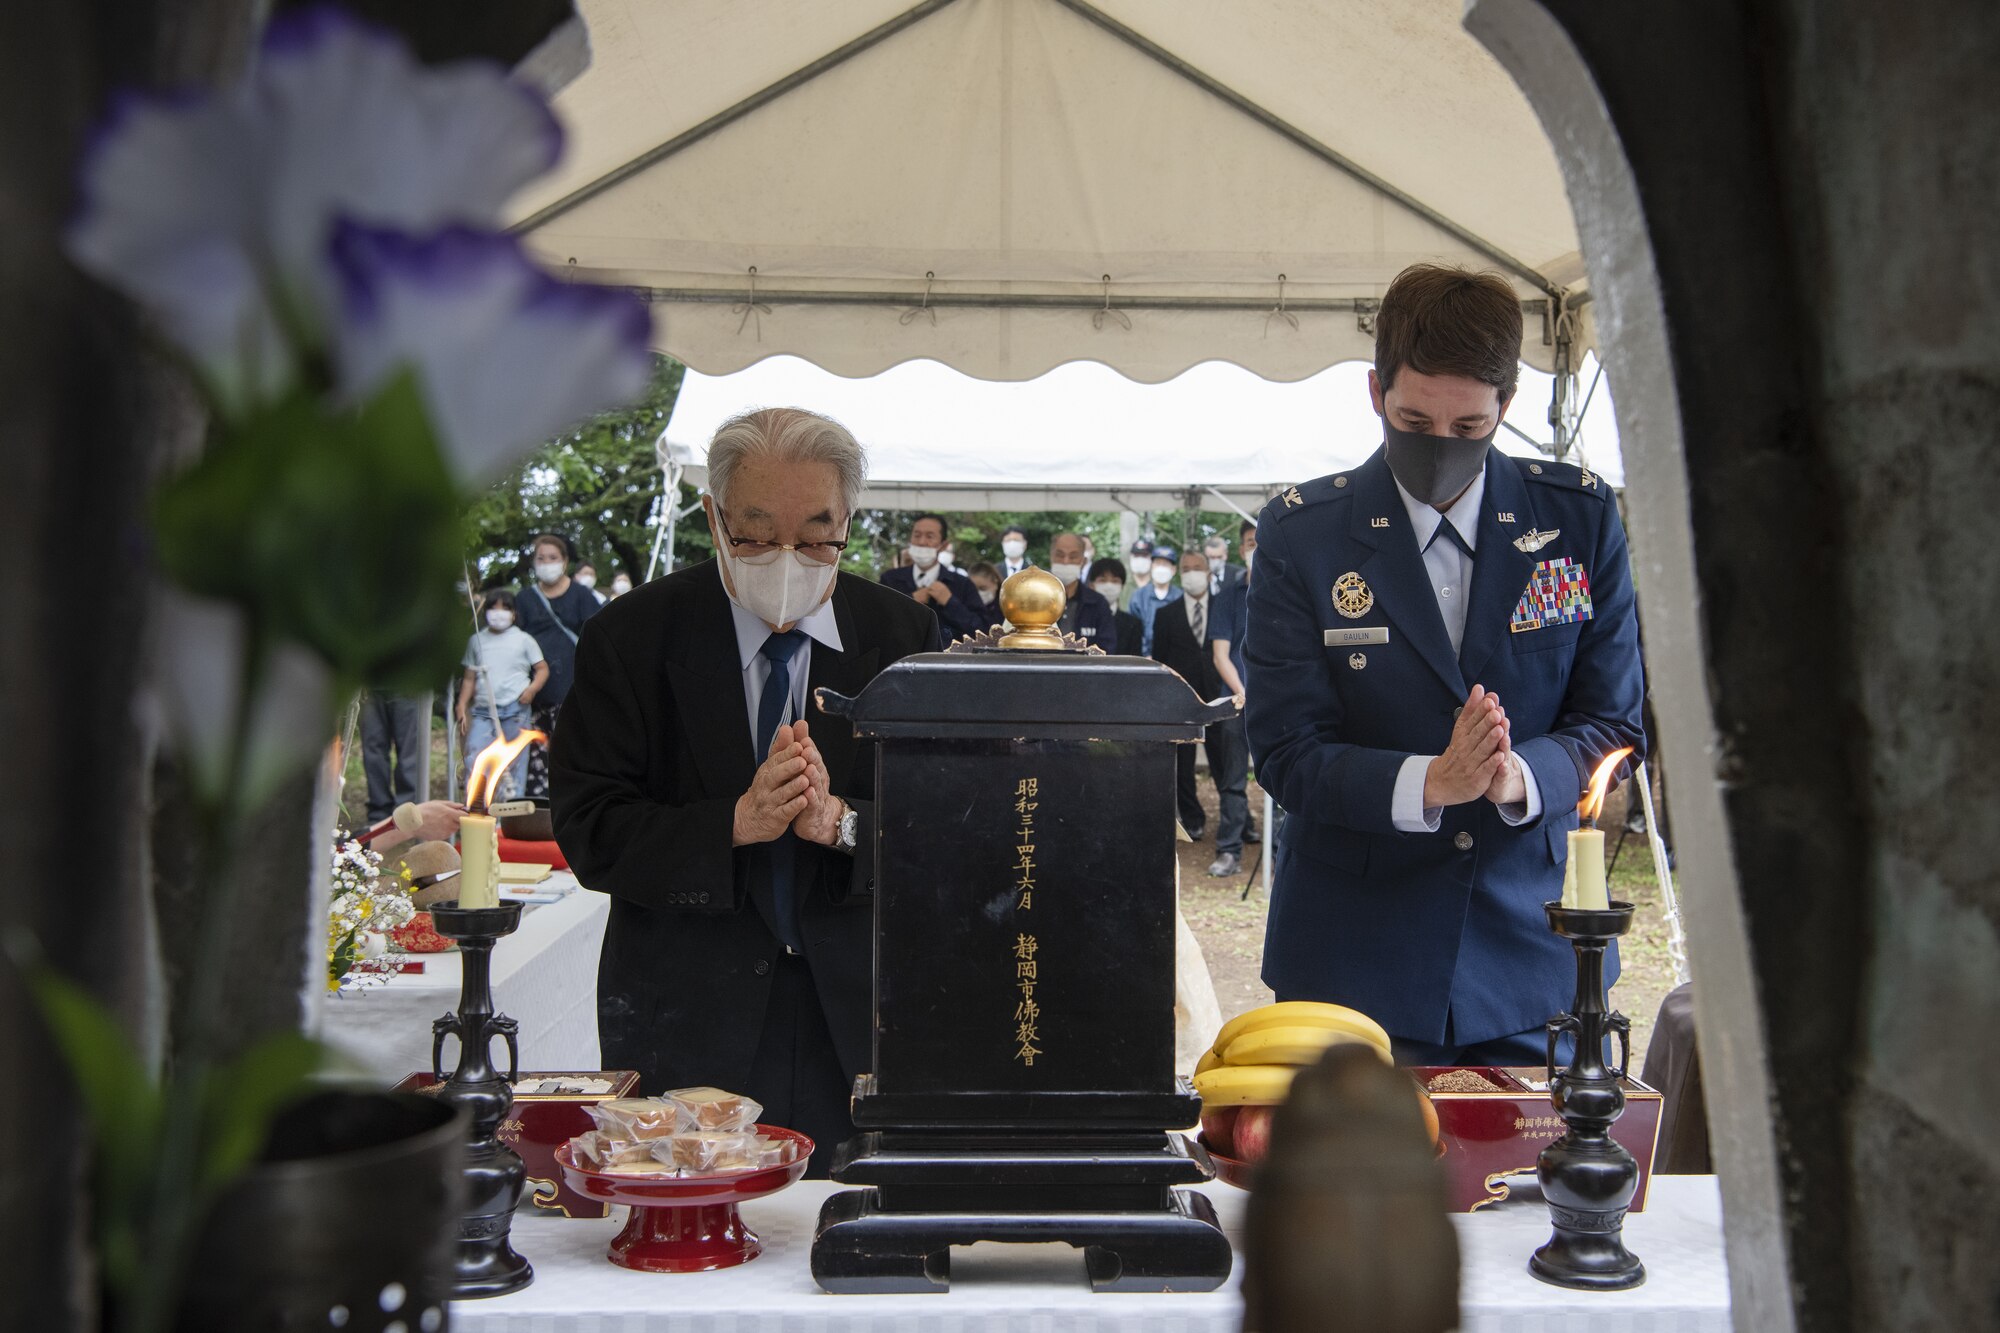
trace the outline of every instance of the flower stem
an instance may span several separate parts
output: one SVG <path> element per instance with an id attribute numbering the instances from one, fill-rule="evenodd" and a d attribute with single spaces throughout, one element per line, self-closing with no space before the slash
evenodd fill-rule
<path id="1" fill-rule="evenodd" d="M 246 629 L 239 684 L 221 787 L 213 797 L 197 792 L 195 817 L 198 842 L 195 865 L 196 949 L 211 956 L 191 959 L 186 1021 L 163 1078 L 162 1134 L 150 1189 L 141 1212 L 146 1270 L 138 1289 L 121 1293 L 124 1333 L 163 1333 L 171 1327 L 198 1236 L 212 1199 L 204 1179 L 203 1119 L 219 1046 L 218 1035 L 241 885 L 236 863 L 245 815 L 250 746 L 256 705 L 268 668 L 271 645 L 254 617 Z"/>

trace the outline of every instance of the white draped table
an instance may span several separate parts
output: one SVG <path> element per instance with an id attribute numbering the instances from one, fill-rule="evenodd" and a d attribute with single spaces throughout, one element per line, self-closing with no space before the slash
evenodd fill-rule
<path id="1" fill-rule="evenodd" d="M 534 1285 L 510 1296 L 453 1305 L 453 1327 L 466 1333 L 906 1333 L 934 1329 L 958 1333 L 1238 1333 L 1244 1193 L 1218 1182 L 1205 1187 L 1239 1253 L 1236 1270 L 1221 1291 L 1197 1295 L 1095 1294 L 1088 1289 L 1081 1253 L 1066 1246 L 981 1245 L 953 1251 L 950 1293 L 896 1296 L 832 1296 L 818 1289 L 809 1273 L 809 1249 L 820 1204 L 840 1186 L 808 1180 L 740 1209 L 765 1244 L 763 1255 L 744 1266 L 702 1275 L 645 1275 L 616 1268 L 605 1257 L 605 1246 L 624 1220 L 623 1208 L 604 1221 L 517 1217 L 514 1244 L 536 1267 Z M 1541 1284 L 1526 1272 L 1527 1257 L 1550 1234 L 1547 1211 L 1539 1202 L 1515 1202 L 1456 1217 L 1462 1256 L 1462 1329 L 1484 1333 L 1654 1333 L 1718 1333 L 1729 1328 L 1729 1297 L 1722 1247 L 1719 1194 L 1714 1176 L 1655 1178 L 1647 1211 L 1628 1218 L 1626 1242 L 1647 1263 L 1648 1282 L 1623 1293 L 1577 1293 Z"/>
<path id="2" fill-rule="evenodd" d="M 561 901 L 530 906 L 515 933 L 497 942 L 491 961 L 496 1009 L 517 1020 L 521 1070 L 596 1070 L 600 1063 L 596 1024 L 596 971 L 610 900 L 604 895 L 582 890 L 570 874 L 558 871 L 534 890 L 564 892 Z M 345 996 L 327 995 L 322 1002 L 321 1038 L 364 1066 L 374 1075 L 392 1084 L 411 1073 L 431 1070 L 431 1023 L 456 1005 L 462 980 L 460 954 L 454 952 L 406 955 L 424 964 L 424 972 L 400 974 L 385 983 Z M 456 1042 L 447 1042 L 446 1073 L 456 1059 Z M 505 1048 L 496 1041 L 493 1058 L 505 1064 Z"/>

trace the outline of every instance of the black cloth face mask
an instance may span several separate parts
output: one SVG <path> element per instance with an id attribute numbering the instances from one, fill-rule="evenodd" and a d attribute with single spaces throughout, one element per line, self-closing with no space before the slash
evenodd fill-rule
<path id="1" fill-rule="evenodd" d="M 1445 505 L 1459 496 L 1479 474 L 1499 426 L 1482 438 L 1429 435 L 1399 430 L 1383 420 L 1386 462 L 1396 481 L 1417 500 L 1433 506 Z"/>

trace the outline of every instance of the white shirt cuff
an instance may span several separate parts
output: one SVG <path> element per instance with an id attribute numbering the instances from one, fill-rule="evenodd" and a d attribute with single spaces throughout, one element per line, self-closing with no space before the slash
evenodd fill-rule
<path id="1" fill-rule="evenodd" d="M 1510 752 L 1509 758 L 1523 778 L 1525 790 L 1524 801 L 1509 803 L 1496 803 L 1496 808 L 1502 820 L 1511 826 L 1519 826 L 1536 820 L 1542 812 L 1542 801 L 1537 779 L 1533 771 L 1522 762 L 1517 752 Z"/>
<path id="2" fill-rule="evenodd" d="M 1406 759 L 1398 772 L 1393 792 L 1391 813 L 1393 826 L 1398 832 L 1411 833 L 1436 832 L 1440 826 L 1441 807 L 1425 808 L 1423 804 L 1424 784 L 1428 766 L 1434 756 L 1412 755 Z"/>

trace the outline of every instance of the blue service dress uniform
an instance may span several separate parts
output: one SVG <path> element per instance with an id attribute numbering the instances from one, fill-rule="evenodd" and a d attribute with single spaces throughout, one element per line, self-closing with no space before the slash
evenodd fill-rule
<path id="1" fill-rule="evenodd" d="M 1537 1030 L 1571 1001 L 1575 974 L 1571 947 L 1548 929 L 1541 903 L 1559 896 L 1578 800 L 1600 759 L 1626 745 L 1643 757 L 1643 674 L 1625 536 L 1608 484 L 1581 468 L 1489 451 L 1462 648 L 1454 655 L 1403 501 L 1380 449 L 1360 467 L 1289 487 L 1263 509 L 1245 644 L 1248 736 L 1259 779 L 1289 815 L 1279 841 L 1262 976 L 1281 998 L 1338 1002 L 1368 1013 L 1404 1042 L 1463 1048 Z M 1392 792 L 1405 759 L 1445 751 L 1457 712 L 1475 683 L 1498 695 L 1511 723 L 1513 748 L 1541 795 L 1539 816 L 1512 826 L 1488 799 L 1442 809 L 1436 832 L 1400 833 L 1392 817 Z"/>

